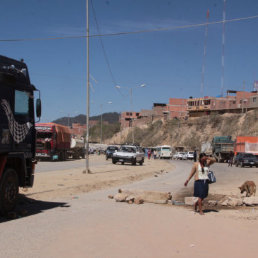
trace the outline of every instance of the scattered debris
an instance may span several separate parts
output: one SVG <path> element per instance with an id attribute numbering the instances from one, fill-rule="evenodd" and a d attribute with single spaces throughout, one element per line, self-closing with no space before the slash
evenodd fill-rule
<path id="1" fill-rule="evenodd" d="M 208 206 L 217 206 L 218 205 L 218 201 L 216 200 L 209 200 L 208 202 Z"/>
<path id="2" fill-rule="evenodd" d="M 112 195 L 108 195 L 109 200 L 110 199 L 113 199 L 115 197 Z"/>
<path id="3" fill-rule="evenodd" d="M 223 206 L 227 206 L 232 207 L 240 206 L 244 203 L 243 202 L 241 198 L 232 197 L 228 196 L 227 197 L 219 201 L 219 204 Z"/>
<path id="4" fill-rule="evenodd" d="M 114 199 L 118 202 L 126 202 L 130 203 L 141 204 L 145 202 L 160 204 L 167 204 L 168 200 L 172 200 L 172 196 L 170 192 L 166 193 L 162 192 L 151 191 L 137 190 L 126 190 L 118 189 L 118 193 L 114 196 Z"/>
<path id="5" fill-rule="evenodd" d="M 185 205 L 189 205 L 192 206 L 197 202 L 198 198 L 196 197 L 185 197 L 184 200 Z"/>
<path id="6" fill-rule="evenodd" d="M 243 203 L 248 206 L 251 206 L 258 205 L 258 196 L 254 196 L 250 197 L 247 197 L 243 198 Z"/>
<path id="7" fill-rule="evenodd" d="M 174 200 L 172 200 L 172 205 L 185 205 L 185 203 L 183 202 L 178 201 Z"/>
<path id="8" fill-rule="evenodd" d="M 144 202 L 144 200 L 140 198 L 136 198 L 135 200 L 134 198 L 134 203 L 137 204 L 143 204 Z"/>

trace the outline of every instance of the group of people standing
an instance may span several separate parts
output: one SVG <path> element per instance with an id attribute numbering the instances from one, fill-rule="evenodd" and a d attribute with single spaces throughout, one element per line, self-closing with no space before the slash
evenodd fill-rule
<path id="1" fill-rule="evenodd" d="M 148 149 L 147 152 L 148 159 L 151 159 L 152 155 L 155 160 L 157 156 L 157 152 L 156 149 L 152 150 L 153 149 Z"/>

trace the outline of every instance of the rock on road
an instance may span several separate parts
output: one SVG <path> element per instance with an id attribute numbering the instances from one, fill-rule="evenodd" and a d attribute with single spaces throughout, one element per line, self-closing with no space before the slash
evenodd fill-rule
<path id="1" fill-rule="evenodd" d="M 207 213 L 202 217 L 191 210 L 176 206 L 151 204 L 131 205 L 124 203 L 118 203 L 106 197 L 117 192 L 118 186 L 114 188 L 78 195 L 78 199 L 58 199 L 54 201 L 63 204 L 35 215 L 1 223 L 0 250 L 0 257 L 16 257 L 27 258 L 34 257 L 149 257 L 248 257 L 258 252 L 256 231 L 258 214 L 256 209 L 244 210 L 225 210 Z M 171 161 L 177 167 L 169 173 L 120 187 L 124 188 L 169 191 L 173 194 L 181 190 L 184 182 L 190 171 L 192 163 L 185 161 Z M 211 192 L 237 192 L 236 186 L 247 177 L 257 180 L 257 172 L 255 168 L 250 169 L 228 168 L 226 164 L 215 164 L 214 169 L 218 182 L 210 187 Z M 192 181 L 188 188 L 191 192 Z"/>

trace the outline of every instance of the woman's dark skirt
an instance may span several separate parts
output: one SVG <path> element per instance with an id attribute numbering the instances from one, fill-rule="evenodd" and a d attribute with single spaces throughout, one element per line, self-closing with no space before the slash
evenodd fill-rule
<path id="1" fill-rule="evenodd" d="M 194 183 L 194 197 L 198 197 L 202 199 L 206 198 L 208 196 L 208 192 L 209 188 L 208 180 L 196 180 Z"/>

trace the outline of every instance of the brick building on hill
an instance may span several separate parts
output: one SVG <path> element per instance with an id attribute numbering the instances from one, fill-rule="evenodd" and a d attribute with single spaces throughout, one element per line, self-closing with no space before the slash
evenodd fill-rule
<path id="1" fill-rule="evenodd" d="M 215 97 L 191 98 L 187 99 L 181 98 L 170 98 L 168 104 L 162 103 L 153 103 L 153 106 L 151 110 L 142 110 L 139 112 L 122 112 L 120 118 L 121 128 L 139 126 L 150 123 L 156 120 L 162 120 L 164 121 L 176 118 L 180 119 L 184 119 L 188 117 L 198 117 L 206 115 L 215 114 L 232 113 L 239 113 L 254 109 L 258 109 L 258 92 L 256 91 L 248 92 L 244 91 L 240 91 L 228 90 L 226 97 Z"/>
<path id="2" fill-rule="evenodd" d="M 187 110 L 190 117 L 197 117 L 205 115 L 208 115 L 212 113 L 218 114 L 229 113 L 240 113 L 249 110 L 253 109 L 258 108 L 258 96 L 257 91 L 249 92 L 239 91 L 227 90 L 227 97 L 210 97 L 196 98 L 188 99 L 187 104 Z"/>

